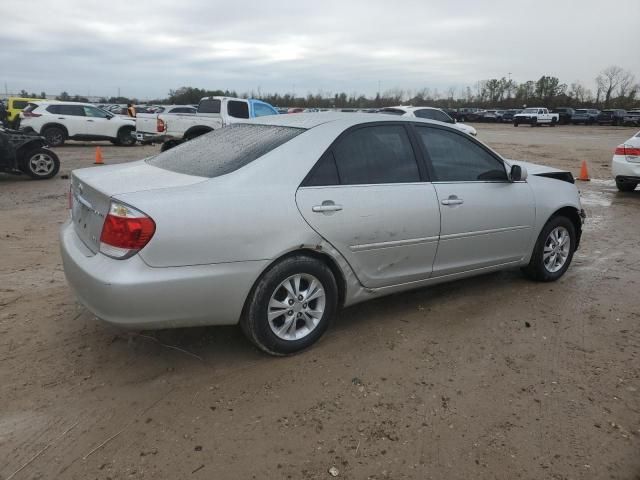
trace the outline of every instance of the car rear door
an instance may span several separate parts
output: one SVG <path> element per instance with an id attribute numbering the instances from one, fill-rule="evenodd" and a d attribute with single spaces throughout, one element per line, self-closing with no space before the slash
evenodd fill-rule
<path id="1" fill-rule="evenodd" d="M 75 105 L 61 104 L 58 109 L 58 113 L 53 115 L 54 119 L 66 127 L 69 136 L 83 135 L 87 135 L 87 124 L 83 106 L 79 105 Z"/>
<path id="2" fill-rule="evenodd" d="M 440 225 L 440 215 L 435 191 L 427 176 L 418 146 L 410 137 L 405 125 L 386 122 L 382 124 L 360 126 L 345 132 L 321 158 L 297 192 L 296 199 L 299 210 L 309 224 L 313 228 L 339 251 L 351 266 L 363 286 L 374 288 L 420 280 L 430 276 L 436 252 Z"/>
<path id="3" fill-rule="evenodd" d="M 463 133 L 442 127 L 426 126 L 416 126 L 417 135 L 425 151 L 433 183 L 440 204 L 441 220 L 440 239 L 432 276 L 441 276 L 520 261 L 528 252 L 532 239 L 535 216 L 535 203 L 533 193 L 528 182 L 509 182 L 504 162 L 479 143 Z"/>

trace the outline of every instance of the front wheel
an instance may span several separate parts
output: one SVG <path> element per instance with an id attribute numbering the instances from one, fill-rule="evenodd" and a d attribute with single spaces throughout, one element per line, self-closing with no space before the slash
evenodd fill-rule
<path id="1" fill-rule="evenodd" d="M 246 336 L 259 348 L 272 355 L 288 355 L 307 348 L 317 341 L 326 330 L 337 308 L 338 294 L 337 284 L 332 272 L 323 262 L 303 255 L 286 258 L 268 270 L 256 284 L 248 298 L 240 324 Z"/>
<path id="2" fill-rule="evenodd" d="M 123 128 L 118 131 L 116 142 L 117 145 L 124 146 L 133 146 L 136 142 L 136 138 L 132 135 L 133 129 L 129 128 Z"/>
<path id="3" fill-rule="evenodd" d="M 619 191 L 624 192 L 630 192 L 634 191 L 637 185 L 637 183 L 629 182 L 621 182 L 616 180 L 616 185 Z"/>
<path id="4" fill-rule="evenodd" d="M 530 262 L 522 271 L 533 280 L 548 282 L 557 280 L 566 272 L 571 262 L 576 246 L 576 228 L 570 219 L 564 216 L 555 216 L 550 219 L 542 230 L 535 244 Z"/>
<path id="5" fill-rule="evenodd" d="M 44 148 L 38 148 L 27 153 L 23 166 L 24 171 L 30 176 L 35 179 L 48 179 L 53 177 L 58 173 L 60 166 L 60 161 L 56 154 L 51 150 Z"/>

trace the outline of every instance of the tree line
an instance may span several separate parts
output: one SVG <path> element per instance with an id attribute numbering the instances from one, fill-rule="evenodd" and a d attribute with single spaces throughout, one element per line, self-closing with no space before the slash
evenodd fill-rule
<path id="1" fill-rule="evenodd" d="M 356 93 L 331 93 L 322 91 L 301 96 L 290 93 L 264 93 L 260 90 L 242 93 L 232 90 L 211 90 L 192 87 L 183 87 L 169 91 L 168 97 L 147 100 L 143 103 L 156 104 L 197 104 L 201 98 L 208 96 L 224 96 L 261 99 L 275 106 L 313 108 L 378 108 L 402 104 L 429 105 L 444 108 L 477 107 L 484 108 L 518 108 L 530 106 L 589 108 L 640 108 L 640 83 L 636 82 L 634 74 L 617 66 L 611 66 L 601 71 L 595 79 L 595 93 L 579 81 L 568 84 L 562 82 L 555 76 L 543 75 L 537 80 L 530 80 L 520 83 L 505 77 L 482 80 L 463 89 L 452 87 L 443 92 L 437 89 L 425 88 L 414 90 L 396 88 L 380 92 L 371 97 Z M 140 99 L 121 96 L 100 98 L 98 103 L 140 103 Z M 60 100 L 88 102 L 88 98 L 63 92 L 55 98 Z M 21 90 L 20 96 L 35 98 L 39 95 Z M 45 92 L 41 92 L 39 98 L 45 98 Z"/>

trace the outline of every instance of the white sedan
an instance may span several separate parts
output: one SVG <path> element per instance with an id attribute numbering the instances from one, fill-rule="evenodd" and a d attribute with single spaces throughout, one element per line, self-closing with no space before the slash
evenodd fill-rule
<path id="1" fill-rule="evenodd" d="M 637 134 L 626 141 L 622 144 L 616 147 L 612 161 L 612 173 L 615 179 L 617 188 L 621 191 L 628 192 L 633 191 L 640 182 L 640 131 Z"/>
<path id="2" fill-rule="evenodd" d="M 394 114 L 402 116 L 428 119 L 438 121 L 449 124 L 461 131 L 470 135 L 476 136 L 477 132 L 475 128 L 469 125 L 463 123 L 459 123 L 442 110 L 437 108 L 431 107 L 398 106 L 397 106 L 384 108 L 379 111 L 381 113 Z"/>

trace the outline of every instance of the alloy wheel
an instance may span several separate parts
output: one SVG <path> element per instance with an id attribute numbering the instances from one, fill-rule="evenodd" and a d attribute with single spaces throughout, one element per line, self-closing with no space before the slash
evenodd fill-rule
<path id="1" fill-rule="evenodd" d="M 55 163 L 53 159 L 50 155 L 43 153 L 37 153 L 30 158 L 29 163 L 29 167 L 31 171 L 35 174 L 39 176 L 44 176 L 48 175 L 53 171 L 55 167 Z"/>
<path id="2" fill-rule="evenodd" d="M 545 241 L 544 247 L 543 258 L 544 265 L 547 271 L 554 273 L 560 270 L 565 264 L 569 256 L 571 244 L 570 235 L 567 229 L 562 226 L 558 226 L 551 231 Z"/>
<path id="3" fill-rule="evenodd" d="M 312 275 L 303 273 L 292 275 L 279 284 L 271 296 L 267 311 L 268 323 L 273 333 L 281 339 L 290 341 L 302 339 L 311 333 L 318 325 L 323 316 L 326 304 L 326 295 L 324 287 L 318 279 Z"/>

